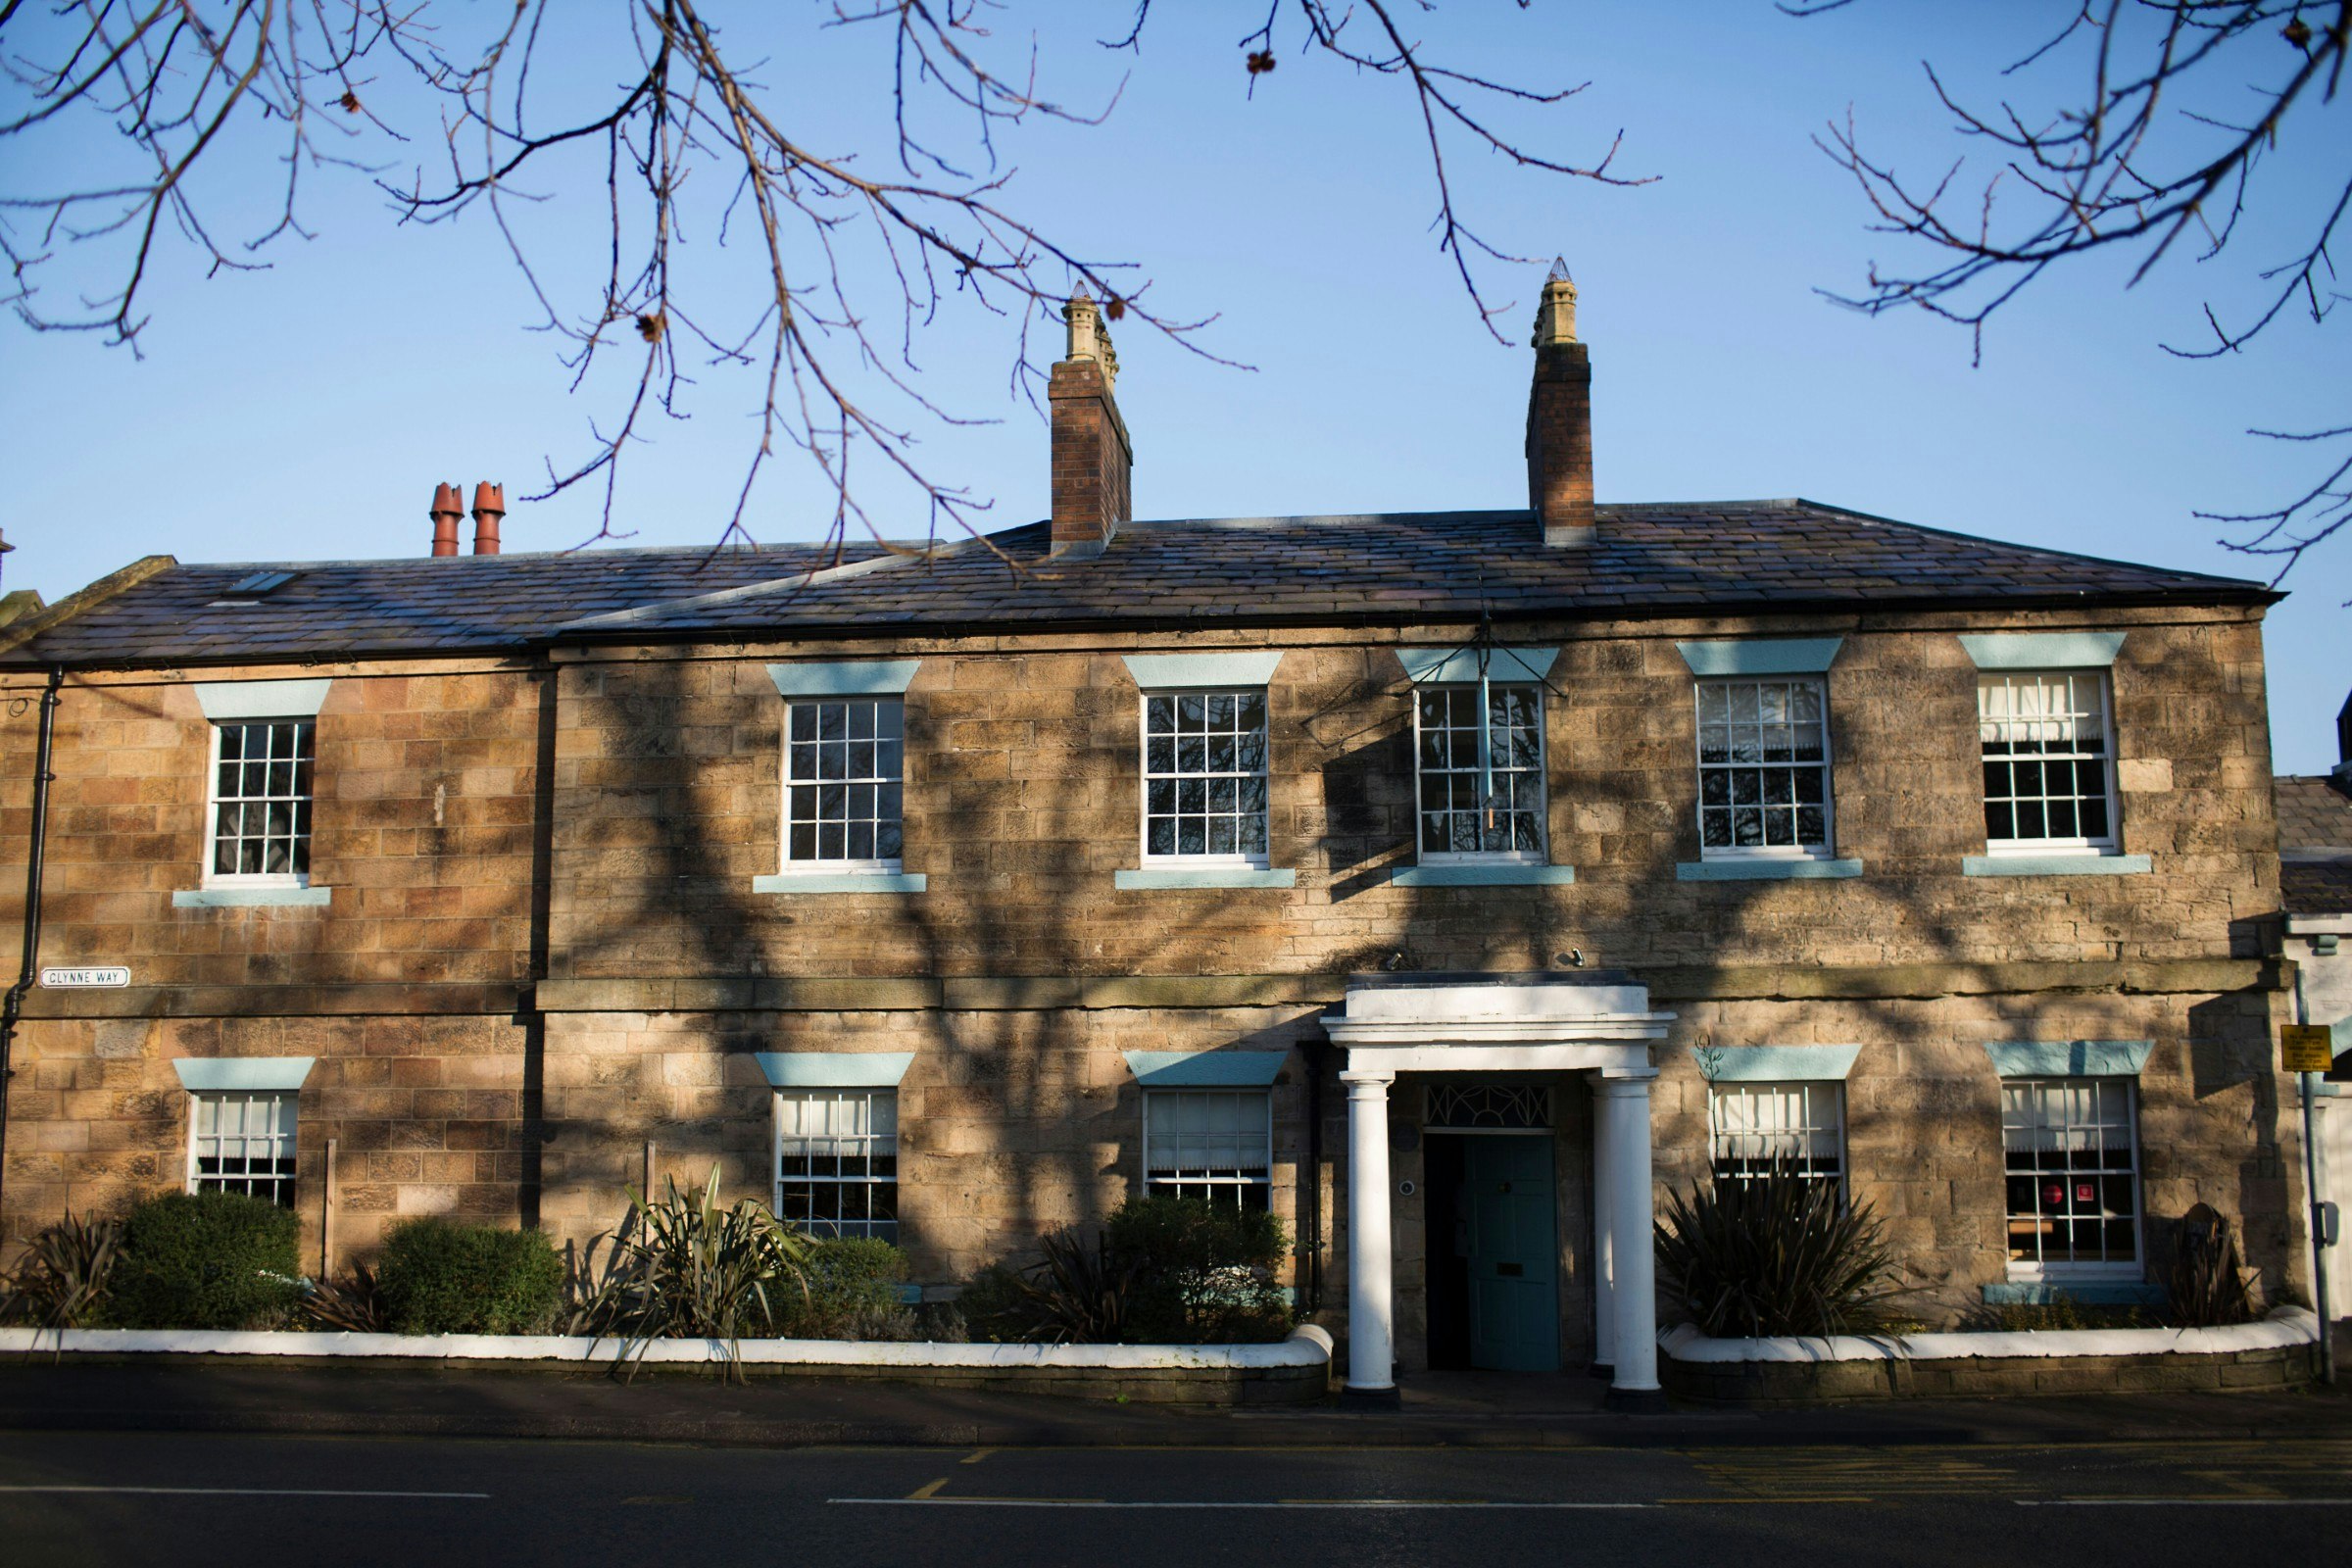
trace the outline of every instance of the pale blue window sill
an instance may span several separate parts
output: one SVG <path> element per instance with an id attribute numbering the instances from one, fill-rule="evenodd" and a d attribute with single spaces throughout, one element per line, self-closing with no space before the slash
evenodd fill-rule
<path id="1" fill-rule="evenodd" d="M 179 908 L 272 906 L 298 906 L 320 907 L 330 905 L 331 888 L 323 886 L 278 886 L 274 887 L 225 887 L 173 891 L 172 907 Z"/>
<path id="2" fill-rule="evenodd" d="M 1767 858 L 1708 859 L 1695 862 L 1679 862 L 1676 871 L 1678 881 L 1721 881 L 1853 878 L 1863 875 L 1863 862 L 1858 858 Z"/>
<path id="3" fill-rule="evenodd" d="M 1559 886 L 1572 884 L 1576 876 L 1571 866 L 1517 862 L 1498 862 L 1490 864 L 1466 863 L 1438 863 L 1399 867 L 1391 878 L 1395 886 L 1414 887 Z"/>
<path id="4" fill-rule="evenodd" d="M 1200 867 L 1176 867 L 1121 868 L 1114 873 L 1114 886 L 1121 891 L 1166 889 L 1294 889 L 1298 875 L 1294 868 L 1255 868 L 1244 866 L 1203 866 Z"/>
<path id="5" fill-rule="evenodd" d="M 1963 875 L 1976 877 L 2073 875 L 2121 875 L 2149 873 L 2152 869 L 2151 858 L 2144 855 L 2043 855 L 1969 856 L 1963 859 Z"/>
<path id="6" fill-rule="evenodd" d="M 808 872 L 755 876 L 752 890 L 759 894 L 798 895 L 840 894 L 919 894 L 927 889 L 927 875 L 922 873 L 862 872 L 826 873 Z"/>
<path id="7" fill-rule="evenodd" d="M 1988 1284 L 1982 1288 L 1983 1299 L 1988 1304 L 2049 1304 L 2060 1297 L 2090 1305 L 2163 1305 L 2169 1295 L 2162 1285 L 2121 1280 L 2039 1280 Z"/>

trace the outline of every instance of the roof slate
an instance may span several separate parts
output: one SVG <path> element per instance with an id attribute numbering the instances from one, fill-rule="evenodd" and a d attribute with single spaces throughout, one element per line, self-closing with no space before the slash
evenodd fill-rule
<path id="1" fill-rule="evenodd" d="M 301 575 L 255 605 L 213 606 L 221 590 L 264 564 L 174 567 L 44 632 L 0 663 L 164 663 L 511 648 L 537 641 L 915 633 L 981 626 L 1349 624 L 1541 616 L 1755 612 L 1803 608 L 2187 602 L 2264 604 L 2278 597 L 2254 581 L 2153 568 L 1926 528 L 1805 501 L 1600 506 L 1592 547 L 1548 549 L 1525 510 L 1125 523 L 1102 552 L 1049 558 L 1042 522 L 895 560 L 870 543 L 843 553 L 848 568 L 810 572 L 837 558 L 823 546 L 786 546 L 754 551 L 601 550 L 560 555 L 275 564 Z"/>
<path id="2" fill-rule="evenodd" d="M 2280 776 L 2273 781 L 2281 849 L 2341 849 L 2352 854 L 2352 782 L 2333 775 Z"/>

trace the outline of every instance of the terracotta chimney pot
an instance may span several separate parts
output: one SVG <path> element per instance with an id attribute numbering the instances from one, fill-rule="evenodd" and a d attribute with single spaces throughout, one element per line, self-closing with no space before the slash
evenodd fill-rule
<path id="1" fill-rule="evenodd" d="M 494 556 L 500 553 L 500 524 L 506 510 L 503 499 L 503 486 L 483 481 L 476 484 L 471 514 L 475 524 L 473 554 L 477 556 Z"/>
<path id="2" fill-rule="evenodd" d="M 434 529 L 430 555 L 434 557 L 454 557 L 460 555 L 459 522 L 464 514 L 461 493 L 456 484 L 442 483 L 437 485 L 429 514 Z"/>

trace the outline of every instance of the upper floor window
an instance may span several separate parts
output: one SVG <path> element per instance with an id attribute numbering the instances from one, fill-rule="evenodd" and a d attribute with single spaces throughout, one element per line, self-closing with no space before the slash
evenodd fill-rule
<path id="1" fill-rule="evenodd" d="M 1423 861 L 1487 858 L 1542 862 L 1544 858 L 1544 768 L 1542 689 L 1538 684 L 1493 684 L 1479 685 L 1422 685 L 1415 692 L 1419 857 Z"/>
<path id="2" fill-rule="evenodd" d="M 784 859 L 787 869 L 801 867 L 897 871 L 903 862 L 904 700 L 897 697 L 852 697 L 790 702 L 786 745 Z"/>
<path id="3" fill-rule="evenodd" d="M 314 795 L 315 724 L 313 719 L 288 717 L 220 722 L 214 725 L 214 760 L 206 880 L 303 886 L 309 879 Z"/>
<path id="4" fill-rule="evenodd" d="M 1978 691 L 1987 850 L 2075 850 L 2093 853 L 2116 849 L 2111 728 L 2104 671 L 1981 672 Z"/>
<path id="5" fill-rule="evenodd" d="M 186 1186 L 189 1193 L 225 1192 L 261 1198 L 288 1208 L 295 1203 L 297 1093 L 291 1091 L 191 1092 L 191 1117 Z"/>
<path id="6" fill-rule="evenodd" d="M 1829 856 L 1832 844 L 1831 768 L 1827 736 L 1825 687 L 1819 678 L 1799 675 L 1752 679 L 1705 679 L 1696 683 L 1701 858 L 1749 856 Z"/>
<path id="7" fill-rule="evenodd" d="M 1143 697 L 1144 854 L 1147 860 L 1195 859 L 1264 867 L 1268 854 L 1267 701 L 1264 689 L 1150 691 Z"/>
<path id="8" fill-rule="evenodd" d="M 2138 1174 L 2136 1166 L 2135 1085 L 2129 1077 L 2006 1078 L 2001 1085 L 2010 1273 L 2026 1277 L 2114 1275 L 2138 1276 Z"/>

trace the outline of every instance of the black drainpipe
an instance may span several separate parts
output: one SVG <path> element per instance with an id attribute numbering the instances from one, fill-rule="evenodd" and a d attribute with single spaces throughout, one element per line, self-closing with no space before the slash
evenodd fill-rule
<path id="1" fill-rule="evenodd" d="M 21 975 L 0 1005 L 0 1216 L 5 1214 L 4 1194 L 8 1091 L 13 1072 L 13 1044 L 24 998 L 35 982 L 40 929 L 46 819 L 48 806 L 55 714 L 65 671 L 61 666 L 52 668 L 41 699 L 33 787 Z"/>
<path id="2" fill-rule="evenodd" d="M 1307 1271 L 1305 1315 L 1317 1314 L 1322 1309 L 1323 1239 L 1322 1081 L 1326 1058 L 1323 1042 L 1309 1041 L 1303 1043 L 1306 1059 L 1307 1120 L 1308 1139 L 1307 1181 L 1301 1214 L 1304 1223 Z"/>

